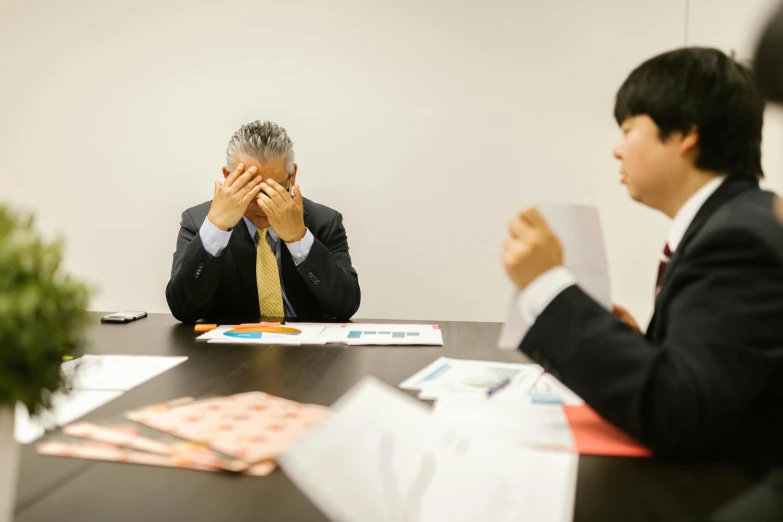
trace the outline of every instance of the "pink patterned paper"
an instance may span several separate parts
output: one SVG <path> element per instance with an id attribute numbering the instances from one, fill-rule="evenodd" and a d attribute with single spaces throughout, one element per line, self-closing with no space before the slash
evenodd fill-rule
<path id="1" fill-rule="evenodd" d="M 179 405 L 161 404 L 128 413 L 126 418 L 188 440 L 208 446 L 218 451 L 252 464 L 276 458 L 292 443 L 323 422 L 331 413 L 331 409 L 321 406 L 298 403 L 260 392 L 251 392 L 231 396 L 183 403 Z"/>
<path id="2" fill-rule="evenodd" d="M 170 455 L 161 455 L 154 453 L 148 453 L 118 447 L 113 444 L 106 444 L 98 442 L 66 442 L 54 440 L 40 443 L 35 447 L 39 454 L 57 457 L 68 457 L 95 460 L 104 460 L 110 462 L 123 462 L 133 464 L 140 464 L 148 466 L 159 466 L 171 468 L 193 469 L 203 471 L 224 471 L 220 469 L 183 458 Z M 263 461 L 245 470 L 243 474 L 262 477 L 270 474 L 278 465 L 273 461 Z"/>
<path id="3" fill-rule="evenodd" d="M 231 460 L 221 458 L 211 449 L 191 441 L 179 440 L 168 443 L 142 436 L 126 427 L 108 427 L 86 422 L 78 422 L 67 426 L 62 431 L 67 435 L 87 439 L 98 442 L 107 443 L 145 452 L 176 457 L 208 466 L 229 471 L 240 472 L 247 470 L 250 466 L 245 462 L 239 459 Z"/>
<path id="4" fill-rule="evenodd" d="M 92 442 L 68 442 L 54 440 L 41 443 L 36 446 L 37 452 L 43 455 L 67 457 L 158 466 L 200 470 L 207 471 L 222 471 L 220 469 L 175 456 L 155 454 L 121 448 L 113 444 Z M 246 470 L 244 474 L 259 476 L 266 476 L 276 468 L 276 463 L 272 461 L 266 461 L 257 464 Z"/>

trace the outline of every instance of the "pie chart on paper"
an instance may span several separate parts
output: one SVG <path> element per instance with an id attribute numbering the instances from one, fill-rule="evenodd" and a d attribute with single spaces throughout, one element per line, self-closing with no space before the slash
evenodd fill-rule
<path id="1" fill-rule="evenodd" d="M 284 336 L 295 336 L 303 333 L 298 329 L 284 326 L 274 325 L 255 325 L 246 327 L 236 327 L 223 333 L 229 337 L 249 339 L 260 339 L 265 336 L 271 337 Z"/>

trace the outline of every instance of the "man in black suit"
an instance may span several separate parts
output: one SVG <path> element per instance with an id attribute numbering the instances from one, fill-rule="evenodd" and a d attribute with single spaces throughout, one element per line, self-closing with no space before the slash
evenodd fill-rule
<path id="1" fill-rule="evenodd" d="M 644 336 L 590 298 L 562 265 L 561 245 L 535 208 L 524 209 L 510 222 L 510 237 L 503 246 L 503 261 L 509 275 L 521 292 L 517 306 L 534 322 L 519 348 L 563 381 L 601 415 L 648 446 L 659 456 L 684 459 L 726 456 L 759 470 L 783 464 L 783 233 L 772 209 L 774 195 L 759 188 L 763 102 L 750 71 L 719 51 L 689 47 L 653 57 L 633 71 L 616 95 L 615 118 L 624 132 L 613 153 L 621 162 L 622 181 L 632 198 L 673 219 L 661 265 L 654 314 Z"/>
<path id="2" fill-rule="evenodd" d="M 357 272 L 352 266 L 346 232 L 339 212 L 304 198 L 296 181 L 297 171 L 292 142 L 284 129 L 273 123 L 256 121 L 240 128 L 230 140 L 227 151 L 227 167 L 223 167 L 224 183 L 215 182 L 214 199 L 183 211 L 166 296 L 171 312 L 181 322 L 194 322 L 203 318 L 283 318 L 301 321 L 349 320 L 360 306 L 360 291 Z"/>

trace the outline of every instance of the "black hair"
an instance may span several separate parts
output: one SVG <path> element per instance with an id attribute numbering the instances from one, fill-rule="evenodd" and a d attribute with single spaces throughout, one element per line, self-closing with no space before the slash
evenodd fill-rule
<path id="1" fill-rule="evenodd" d="M 760 89 L 766 99 L 776 102 L 783 102 L 783 4 L 766 24 L 756 48 L 755 56 L 753 61 L 757 79 Z"/>
<path id="2" fill-rule="evenodd" d="M 763 177 L 761 162 L 761 147 L 764 101 L 751 70 L 717 49 L 690 47 L 664 53 L 647 60 L 632 72 L 617 92 L 614 115 L 619 125 L 628 118 L 639 115 L 648 115 L 659 126 L 661 140 L 665 141 L 673 131 L 686 133 L 695 126 L 699 136 L 699 154 L 694 165 L 701 169 L 719 171 L 729 175 L 755 179 Z"/>

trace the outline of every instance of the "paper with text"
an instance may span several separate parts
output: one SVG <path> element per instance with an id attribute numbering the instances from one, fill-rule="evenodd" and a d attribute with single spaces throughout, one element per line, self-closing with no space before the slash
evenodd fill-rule
<path id="1" fill-rule="evenodd" d="M 400 384 L 400 388 L 419 391 L 419 399 L 429 400 L 448 395 L 464 395 L 485 397 L 490 389 L 502 384 L 507 378 L 509 383 L 492 396 L 493 401 L 511 397 L 526 398 L 543 372 L 542 366 L 534 364 L 508 363 L 502 362 L 458 359 L 441 357 Z"/>

